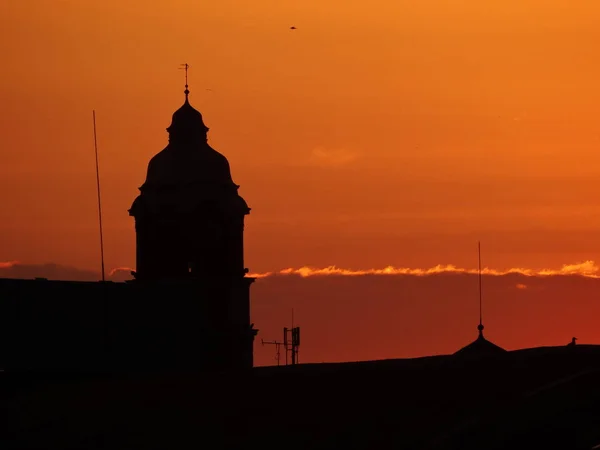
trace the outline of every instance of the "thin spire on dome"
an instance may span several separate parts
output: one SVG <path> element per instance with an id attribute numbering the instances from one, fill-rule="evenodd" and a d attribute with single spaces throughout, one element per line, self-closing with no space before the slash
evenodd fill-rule
<path id="1" fill-rule="evenodd" d="M 188 74 L 189 64 L 185 63 L 180 65 L 183 66 L 179 68 L 185 70 L 185 92 L 184 90 L 185 97 L 185 101 L 187 104 L 188 100 L 189 91 L 188 86 Z"/>
<path id="2" fill-rule="evenodd" d="M 481 248 L 480 241 L 478 241 L 478 273 L 479 295 L 479 324 L 478 326 L 479 336 L 483 338 L 483 331 L 484 327 L 482 321 L 482 280 L 481 257 Z"/>
<path id="3" fill-rule="evenodd" d="M 455 352 L 455 355 L 461 355 L 470 354 L 483 356 L 489 354 L 502 353 L 506 352 L 506 350 L 487 340 L 483 335 L 484 327 L 482 317 L 482 279 L 481 256 L 481 246 L 478 240 L 478 261 L 479 307 L 479 323 L 477 327 L 479 335 L 477 339 L 470 344 Z"/>

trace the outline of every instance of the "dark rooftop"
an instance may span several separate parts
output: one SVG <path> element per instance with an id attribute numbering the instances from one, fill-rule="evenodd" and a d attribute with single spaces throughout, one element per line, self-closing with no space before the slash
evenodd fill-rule
<path id="1" fill-rule="evenodd" d="M 479 334 L 477 339 L 471 343 L 457 351 L 454 355 L 461 356 L 478 356 L 478 357 L 497 354 L 506 352 L 506 350 L 495 344 L 487 340 L 483 335 L 483 330 L 484 328 L 482 324 L 479 324 L 478 329 Z"/>
<path id="2" fill-rule="evenodd" d="M 502 352 L 488 358 L 457 358 L 451 355 L 413 359 L 257 368 L 245 374 L 150 374 L 134 376 L 90 377 L 0 374 L 0 385 L 7 400 L 1 404 L 6 416 L 5 448 L 132 448 L 155 449 L 201 447 L 204 443 L 211 448 L 273 448 L 306 449 L 327 448 L 386 449 L 390 448 L 479 450 L 496 449 L 591 449 L 600 439 L 600 346 L 577 345 Z"/>

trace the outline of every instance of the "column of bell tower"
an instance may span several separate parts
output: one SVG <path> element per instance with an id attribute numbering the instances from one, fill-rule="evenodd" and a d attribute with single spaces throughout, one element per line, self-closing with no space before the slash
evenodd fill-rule
<path id="1" fill-rule="evenodd" d="M 169 144 L 149 161 L 145 183 L 139 188 L 140 192 L 128 212 L 135 218 L 136 242 L 136 271 L 132 272 L 136 283 L 175 282 L 191 282 L 205 286 L 208 298 L 198 300 L 211 303 L 211 323 L 223 324 L 219 330 L 220 338 L 230 342 L 231 364 L 241 366 L 252 366 L 252 343 L 257 331 L 250 325 L 249 288 L 254 279 L 245 277 L 248 270 L 244 267 L 244 218 L 251 211 L 246 202 L 238 193 L 239 186 L 233 182 L 228 161 L 225 156 L 213 149 L 207 142 L 208 127 L 204 124 L 202 116 L 189 102 L 189 91 L 186 84 L 184 104 L 173 114 L 171 125 L 167 128 Z"/>

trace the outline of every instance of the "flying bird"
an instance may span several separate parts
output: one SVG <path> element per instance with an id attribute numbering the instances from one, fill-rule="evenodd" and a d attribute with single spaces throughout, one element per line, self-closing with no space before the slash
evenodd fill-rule
<path id="1" fill-rule="evenodd" d="M 296 28 L 297 27 L 294 26 L 290 27 L 290 30 L 295 30 Z"/>

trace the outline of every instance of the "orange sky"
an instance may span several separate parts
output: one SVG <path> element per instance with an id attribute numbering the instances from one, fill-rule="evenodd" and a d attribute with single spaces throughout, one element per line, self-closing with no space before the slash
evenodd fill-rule
<path id="1" fill-rule="evenodd" d="M 0 88 L 0 261 L 51 262 L 97 271 L 99 258 L 91 110 L 97 111 L 107 267 L 135 266 L 133 219 L 126 213 L 144 180 L 148 160 L 166 145 L 171 113 L 183 103 L 183 71 L 177 70 L 180 63 L 189 62 L 191 101 L 210 128 L 209 143 L 229 158 L 235 180 L 253 210 L 247 221 L 247 265 L 254 273 L 291 267 L 335 265 L 348 268 L 431 267 L 439 264 L 476 265 L 476 240 L 482 239 L 485 263 L 492 267 L 555 267 L 600 258 L 598 187 L 600 183 L 600 50 L 600 4 L 594 0 L 521 0 L 448 2 L 444 0 L 372 1 L 338 0 L 219 0 L 214 2 L 117 0 L 4 0 L 0 6 L 0 50 L 3 57 Z"/>

